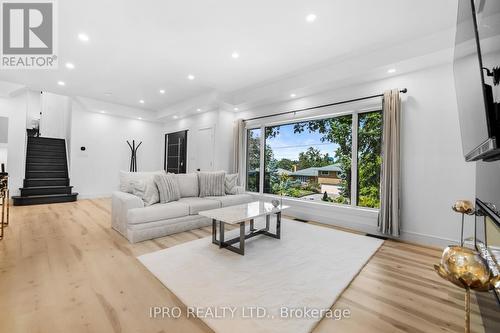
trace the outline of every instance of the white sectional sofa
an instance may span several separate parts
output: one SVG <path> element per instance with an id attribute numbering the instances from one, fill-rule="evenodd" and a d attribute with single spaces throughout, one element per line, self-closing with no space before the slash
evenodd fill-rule
<path id="1" fill-rule="evenodd" d="M 132 243 L 143 241 L 210 225 L 211 219 L 197 215 L 200 211 L 241 204 L 253 201 L 251 195 L 245 193 L 242 187 L 236 187 L 236 194 L 227 194 L 223 196 L 199 197 L 198 178 L 197 173 L 175 175 L 180 190 L 181 198 L 177 201 L 168 202 L 163 204 L 159 203 L 146 206 L 141 198 L 135 195 L 121 191 L 117 191 L 112 194 L 112 227 L 123 235 Z"/>

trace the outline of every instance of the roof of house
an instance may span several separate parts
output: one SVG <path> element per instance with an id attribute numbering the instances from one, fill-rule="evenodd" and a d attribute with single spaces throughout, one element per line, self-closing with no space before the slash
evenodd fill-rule
<path id="1" fill-rule="evenodd" d="M 334 164 L 322 167 L 312 167 L 300 170 L 298 170 L 295 172 L 290 173 L 290 176 L 303 176 L 314 177 L 318 176 L 320 170 L 321 171 L 332 171 L 341 172 L 341 170 L 339 166 Z"/>
<path id="2" fill-rule="evenodd" d="M 281 168 L 277 168 L 277 171 L 278 175 L 283 175 L 281 174 L 290 175 L 291 173 L 291 171 Z"/>

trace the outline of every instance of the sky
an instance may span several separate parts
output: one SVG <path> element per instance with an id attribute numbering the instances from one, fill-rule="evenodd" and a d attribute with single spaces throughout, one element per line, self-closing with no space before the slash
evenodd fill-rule
<path id="1" fill-rule="evenodd" d="M 306 129 L 301 133 L 293 133 L 293 124 L 280 126 L 280 133 L 274 138 L 269 138 L 266 143 L 272 148 L 275 158 L 278 160 L 285 158 L 292 160 L 298 160 L 299 153 L 306 151 L 310 146 L 320 150 L 322 154 L 328 153 L 330 157 L 334 157 L 334 153 L 338 146 L 338 145 L 326 142 L 321 142 L 322 134 L 315 132 L 310 132 Z"/>

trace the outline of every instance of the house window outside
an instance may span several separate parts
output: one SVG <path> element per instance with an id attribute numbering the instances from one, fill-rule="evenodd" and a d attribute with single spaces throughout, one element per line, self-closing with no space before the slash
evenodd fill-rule
<path id="1" fill-rule="evenodd" d="M 290 123 L 247 130 L 247 191 L 281 195 L 303 200 L 334 204 L 354 205 L 363 207 L 378 208 L 380 204 L 379 187 L 380 180 L 382 116 L 380 111 L 356 113 L 334 117 Z M 260 180 L 260 169 L 264 175 L 264 179 Z M 353 144 L 353 133 L 357 133 L 356 139 Z M 263 167 L 259 160 L 263 153 Z M 260 181 L 264 186 L 260 189 Z M 357 148 L 353 154 L 353 147 Z"/>

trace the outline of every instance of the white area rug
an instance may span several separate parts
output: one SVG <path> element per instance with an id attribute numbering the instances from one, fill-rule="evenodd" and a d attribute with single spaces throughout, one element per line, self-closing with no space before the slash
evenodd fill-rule
<path id="1" fill-rule="evenodd" d="M 245 245 L 245 255 L 242 256 L 212 244 L 210 237 L 197 240 L 141 256 L 138 259 L 171 291 L 190 309 L 200 311 L 198 317 L 216 332 L 224 333 L 243 332 L 276 332 L 299 333 L 311 331 L 321 317 L 305 318 L 298 313 L 292 318 L 286 318 L 286 312 L 281 312 L 281 308 L 328 309 L 384 241 L 368 237 L 283 219 L 280 240 L 261 235 L 248 240 Z M 227 233 L 227 239 L 237 230 Z M 215 318 L 222 315 L 225 310 L 224 318 Z M 258 318 L 257 311 L 260 316 L 264 314 L 264 318 Z M 259 310 L 251 310 L 257 306 Z"/>

